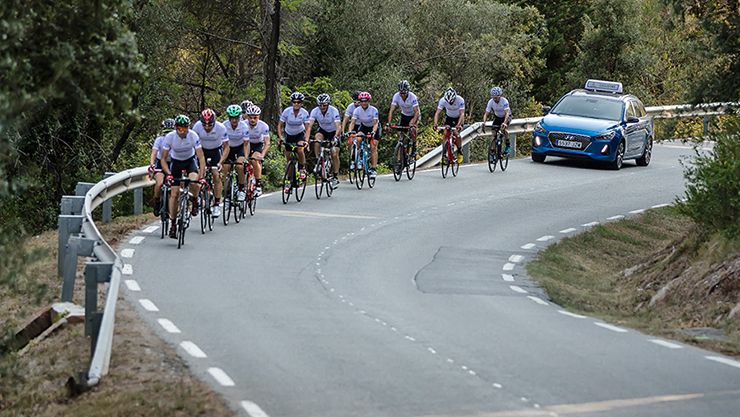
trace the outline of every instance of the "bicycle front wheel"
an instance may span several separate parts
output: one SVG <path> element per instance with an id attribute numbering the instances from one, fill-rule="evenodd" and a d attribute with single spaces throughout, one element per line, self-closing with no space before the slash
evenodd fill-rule
<path id="1" fill-rule="evenodd" d="M 509 160 L 509 155 L 510 154 L 506 153 L 505 154 L 501 154 L 499 159 L 499 163 L 502 171 L 504 171 L 507 169 Z M 498 149 L 500 150 L 501 148 L 501 144 L 499 143 Z"/>
<path id="2" fill-rule="evenodd" d="M 210 211 L 209 203 L 208 199 L 207 192 L 203 187 L 199 193 L 198 199 L 199 201 L 199 206 L 201 210 L 199 218 L 200 216 L 201 233 L 204 234 L 206 230 L 208 221 L 208 214 Z"/>
<path id="3" fill-rule="evenodd" d="M 314 174 L 314 184 L 316 199 L 320 199 L 323 192 L 323 184 L 324 184 L 322 176 L 323 176 L 323 160 L 319 159 L 317 162 L 317 168 Z"/>
<path id="4" fill-rule="evenodd" d="M 497 151 L 494 138 L 492 139 L 489 145 L 488 150 L 488 154 L 487 158 L 488 162 L 488 168 L 491 173 L 495 171 L 498 162 Z"/>
<path id="5" fill-rule="evenodd" d="M 451 162 L 449 156 L 451 153 L 451 146 L 448 140 L 443 147 L 442 156 L 440 164 L 443 179 L 446 178 L 449 171 L 450 164 Z"/>
<path id="6" fill-rule="evenodd" d="M 292 183 L 291 185 L 292 177 L 292 170 L 293 162 L 289 162 L 286 167 L 283 179 L 281 192 L 283 204 L 287 204 L 289 198 L 292 191 Z"/>
<path id="7" fill-rule="evenodd" d="M 409 180 L 411 180 L 414 178 L 416 167 L 416 158 L 413 156 L 409 155 L 408 157 L 407 155 L 406 175 Z"/>
<path id="8" fill-rule="evenodd" d="M 327 197 L 331 197 L 332 193 L 333 193 L 332 174 L 333 169 L 331 159 L 325 161 L 323 165 L 323 172 L 322 174 L 326 193 Z"/>
<path id="9" fill-rule="evenodd" d="M 305 191 L 307 181 L 306 180 L 302 180 L 302 181 L 297 177 L 296 176 L 295 197 L 296 201 L 299 202 L 303 199 Z"/>
<path id="10" fill-rule="evenodd" d="M 458 161 L 458 156 L 456 153 L 452 152 L 452 147 L 450 144 L 451 147 L 451 151 L 453 156 L 450 162 L 451 164 L 451 168 L 453 176 L 454 177 L 458 176 L 457 175 L 459 170 L 460 164 Z"/>
<path id="11" fill-rule="evenodd" d="M 229 176 L 225 187 L 223 191 L 224 203 L 223 201 L 222 219 L 224 226 L 228 225 L 230 219 L 231 213 L 232 197 L 233 177 Z"/>
<path id="12" fill-rule="evenodd" d="M 393 168 L 393 172 L 394 178 L 396 182 L 400 181 L 404 167 L 405 157 L 405 150 L 401 143 L 398 143 L 395 148 L 394 155 Z"/>
<path id="13" fill-rule="evenodd" d="M 169 193 L 167 188 L 162 190 L 161 201 L 160 215 L 161 225 L 161 239 L 163 239 L 168 232 L 169 222 Z"/>

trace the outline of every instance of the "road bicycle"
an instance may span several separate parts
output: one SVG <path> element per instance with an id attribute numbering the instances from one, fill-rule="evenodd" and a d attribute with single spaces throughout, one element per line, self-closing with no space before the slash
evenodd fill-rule
<path id="1" fill-rule="evenodd" d="M 286 166 L 283 178 L 283 185 L 282 198 L 283 204 L 287 204 L 288 201 L 291 195 L 294 195 L 297 202 L 301 201 L 305 193 L 306 181 L 300 179 L 298 152 L 299 145 L 290 143 L 281 143 L 278 148 L 285 147 L 290 153 L 289 161 Z"/>
<path id="2" fill-rule="evenodd" d="M 498 163 L 502 171 L 505 171 L 508 166 L 509 156 L 506 152 L 502 153 L 503 133 L 498 125 L 493 125 L 492 127 L 493 135 L 489 144 L 488 151 L 488 167 L 490 172 L 494 172 Z"/>
<path id="3" fill-rule="evenodd" d="M 399 137 L 393 153 L 393 172 L 395 181 L 400 181 L 404 169 L 408 179 L 412 180 L 415 174 L 416 164 L 416 144 L 411 138 L 415 133 L 415 127 L 410 126 L 388 125 L 389 128 L 398 131 Z"/>
<path id="4" fill-rule="evenodd" d="M 161 194 L 160 198 L 161 204 L 159 215 L 161 222 L 161 238 L 163 240 L 169 229 L 169 204 L 170 186 L 165 180 L 161 187 Z"/>
<path id="5" fill-rule="evenodd" d="M 257 202 L 256 189 L 256 180 L 251 162 L 246 165 L 245 176 L 246 174 L 246 204 L 251 217 L 255 214 Z M 249 161 L 257 160 L 261 164 L 263 159 L 259 158 L 250 157 Z"/>
<path id="6" fill-rule="evenodd" d="M 233 211 L 233 216 L 236 223 L 239 223 L 242 218 L 246 217 L 246 201 L 238 201 L 238 174 L 235 166 L 240 162 L 231 162 L 227 161 L 223 163 L 225 164 L 233 165 L 227 177 L 223 193 L 224 199 L 224 207 L 222 215 L 224 226 L 228 225 Z M 246 171 L 247 162 L 240 163 L 244 166 Z"/>
<path id="7" fill-rule="evenodd" d="M 311 140 L 310 143 L 319 143 L 321 148 L 314 172 L 315 197 L 319 200 L 324 192 L 327 197 L 331 197 L 334 188 L 332 184 L 332 160 L 331 149 L 335 146 L 335 142 L 331 140 L 322 140 L 324 141 Z"/>
<path id="8" fill-rule="evenodd" d="M 457 176 L 460 164 L 458 163 L 457 156 L 454 150 L 454 137 L 453 130 L 455 133 L 457 129 L 447 125 L 444 126 L 437 129 L 444 132 L 442 150 L 442 155 L 440 163 L 443 178 L 446 178 L 451 168 L 453 176 Z"/>
<path id="9" fill-rule="evenodd" d="M 180 249 L 183 244 L 184 246 L 186 231 L 190 224 L 191 219 L 190 202 L 190 195 L 189 186 L 192 181 L 188 177 L 187 171 L 183 170 L 181 174 L 181 178 L 179 180 L 180 191 L 177 202 L 178 212 L 176 221 L 177 227 L 177 234 L 178 244 L 177 248 Z"/>
<path id="10" fill-rule="evenodd" d="M 375 184 L 375 178 L 370 177 L 370 147 L 365 134 L 361 132 L 357 133 L 350 133 L 350 140 L 352 144 L 351 151 L 352 159 L 350 159 L 354 168 L 349 171 L 351 180 L 356 186 L 358 190 L 361 190 L 367 177 L 368 187 L 373 188 Z"/>
<path id="11" fill-rule="evenodd" d="M 199 193 L 199 206 L 201 209 L 200 219 L 201 227 L 201 233 L 204 234 L 206 230 L 212 231 L 214 219 L 213 216 L 213 208 L 215 204 L 215 198 L 213 192 L 213 177 L 212 168 L 210 166 L 211 159 L 208 158 L 206 171 L 205 173 L 204 180 Z"/>

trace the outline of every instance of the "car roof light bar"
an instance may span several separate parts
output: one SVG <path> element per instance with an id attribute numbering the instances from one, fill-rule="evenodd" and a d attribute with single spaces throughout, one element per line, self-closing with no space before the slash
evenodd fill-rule
<path id="1" fill-rule="evenodd" d="M 606 81 L 600 80 L 588 79 L 585 84 L 585 89 L 588 90 L 598 92 L 606 92 L 616 94 L 621 94 L 623 91 L 623 87 L 621 82 Z"/>

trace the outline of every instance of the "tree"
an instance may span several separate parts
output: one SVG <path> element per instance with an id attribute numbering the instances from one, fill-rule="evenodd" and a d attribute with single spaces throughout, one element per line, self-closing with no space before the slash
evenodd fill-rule
<path id="1" fill-rule="evenodd" d="M 281 0 L 261 0 L 263 29 L 261 34 L 262 39 L 263 63 L 265 98 L 263 102 L 263 118 L 273 126 L 277 125 L 280 113 L 280 76 L 278 64 L 279 58 L 279 51 L 281 16 Z"/>

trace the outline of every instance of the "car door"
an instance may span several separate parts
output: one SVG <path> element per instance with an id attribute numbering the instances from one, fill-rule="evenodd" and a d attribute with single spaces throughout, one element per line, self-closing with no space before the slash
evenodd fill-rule
<path id="1" fill-rule="evenodd" d="M 637 110 L 634 101 L 630 100 L 626 104 L 624 121 L 625 125 L 624 129 L 625 139 L 625 158 L 635 157 L 641 150 L 644 137 L 644 133 L 642 130 L 640 122 L 627 122 L 629 117 L 633 117 L 638 118 Z"/>

